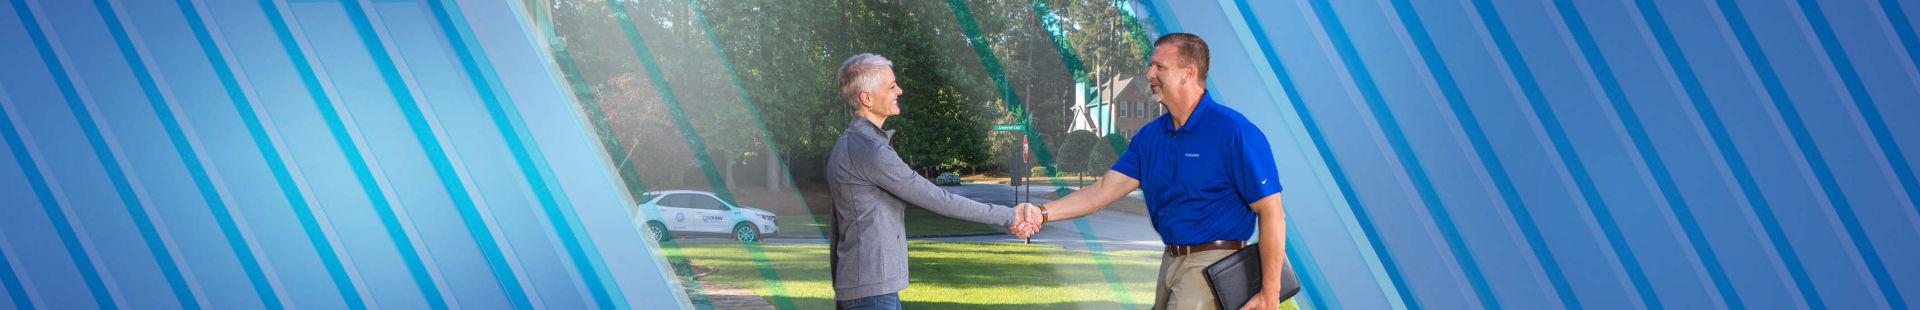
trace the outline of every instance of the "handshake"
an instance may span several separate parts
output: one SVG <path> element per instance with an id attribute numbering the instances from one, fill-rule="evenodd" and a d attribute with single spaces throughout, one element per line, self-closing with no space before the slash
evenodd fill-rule
<path id="1" fill-rule="evenodd" d="M 1008 227 L 1009 232 L 1023 239 L 1029 238 L 1040 230 L 1046 221 L 1046 216 L 1039 206 L 1029 203 L 1020 203 L 1014 207 L 1016 214 L 1016 219 L 1012 225 Z"/>

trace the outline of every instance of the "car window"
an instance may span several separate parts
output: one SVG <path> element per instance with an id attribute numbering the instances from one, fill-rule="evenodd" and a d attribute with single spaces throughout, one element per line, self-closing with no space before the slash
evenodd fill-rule
<path id="1" fill-rule="evenodd" d="M 691 207 L 700 209 L 717 210 L 724 211 L 729 209 L 721 202 L 713 197 L 702 195 L 687 195 L 691 201 Z"/>
<path id="2" fill-rule="evenodd" d="M 691 195 L 681 194 L 671 194 L 673 195 L 668 195 L 661 199 L 657 204 L 661 206 L 670 207 L 687 208 L 692 207 L 689 202 Z"/>

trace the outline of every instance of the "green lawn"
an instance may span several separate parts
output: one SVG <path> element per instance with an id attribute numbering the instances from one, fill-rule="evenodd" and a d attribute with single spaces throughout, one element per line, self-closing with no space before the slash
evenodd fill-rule
<path id="1" fill-rule="evenodd" d="M 910 241 L 910 288 L 901 292 L 902 301 L 909 309 L 966 309 L 989 308 L 1019 309 L 1040 308 L 1118 308 L 1113 284 L 1107 280 L 1092 255 L 1051 246 L 995 243 Z M 821 244 L 762 244 L 761 251 L 794 305 L 801 309 L 830 309 L 833 305 L 826 246 Z M 680 243 L 691 264 L 717 267 L 715 273 L 700 279 L 749 288 L 763 296 L 772 296 L 768 288 L 771 281 L 765 277 L 746 246 L 732 242 Z M 1144 310 L 1152 301 L 1158 262 L 1112 256 L 1108 260 L 1124 286 L 1127 301 Z"/>
<path id="2" fill-rule="evenodd" d="M 905 220 L 906 233 L 910 237 L 978 233 L 998 233 L 999 231 L 988 225 L 948 218 L 924 209 L 911 207 L 906 209 Z M 794 214 L 780 215 L 775 221 L 782 228 L 781 235 L 790 236 L 801 235 L 825 230 L 827 224 L 831 218 L 831 214 L 811 214 L 811 217 Z M 812 233 L 817 237 L 819 233 Z"/>

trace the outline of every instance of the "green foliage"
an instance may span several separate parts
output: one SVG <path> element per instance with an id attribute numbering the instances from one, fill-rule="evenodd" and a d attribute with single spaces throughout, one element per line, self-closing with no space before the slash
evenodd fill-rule
<path id="1" fill-rule="evenodd" d="M 1058 166 L 1063 173 L 1087 173 L 1093 170 L 1091 163 L 1095 147 L 1106 147 L 1104 141 L 1091 131 L 1080 130 L 1069 133 L 1061 144 L 1061 152 L 1057 153 Z"/>
<path id="2" fill-rule="evenodd" d="M 1127 137 L 1116 133 L 1112 134 L 1106 135 L 1102 144 L 1094 147 L 1090 160 L 1092 168 L 1088 173 L 1098 175 L 1104 174 L 1117 160 L 1120 154 L 1126 150 L 1128 143 Z"/>
<path id="3" fill-rule="evenodd" d="M 920 171 L 991 170 L 1006 160 L 1006 151 L 1019 149 L 1017 135 L 991 133 L 987 127 L 996 123 L 1028 123 L 1038 132 L 1034 145 L 1061 154 L 1057 160 L 1078 162 L 1059 148 L 1071 119 L 1068 113 L 1076 75 L 1098 80 L 1120 73 L 1144 73 L 1145 52 L 1113 2 L 1101 0 L 1035 2 L 1012 0 L 968 1 L 974 16 L 1031 118 L 1013 120 L 947 4 L 939 1 L 856 0 L 791 1 L 761 0 L 616 0 L 626 9 L 695 129 L 716 164 L 733 165 L 773 147 L 796 181 L 820 181 L 819 165 L 851 118 L 843 107 L 834 76 L 842 60 L 859 53 L 876 53 L 890 58 L 905 94 L 901 99 L 903 114 L 888 120 L 887 128 L 898 130 L 894 144 L 903 159 Z M 681 174 L 694 166 L 693 152 L 665 112 L 662 101 L 605 0 L 527 0 L 553 24 L 549 42 L 568 79 L 580 99 L 601 109 L 586 109 L 595 122 L 619 167 L 657 187 L 702 186 L 706 183 L 677 185 Z M 1079 55 L 1084 72 L 1071 73 L 1034 8 L 1043 2 L 1068 50 Z"/>

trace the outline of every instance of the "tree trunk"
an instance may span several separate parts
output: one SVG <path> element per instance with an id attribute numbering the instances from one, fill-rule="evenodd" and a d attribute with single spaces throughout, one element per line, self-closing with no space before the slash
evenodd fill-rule
<path id="1" fill-rule="evenodd" d="M 765 159 L 766 171 L 766 181 L 767 191 L 773 193 L 777 193 L 781 192 L 781 184 L 779 180 L 781 176 L 781 167 L 778 160 L 771 151 L 771 146 L 768 153 L 762 155 Z"/>
<path id="2" fill-rule="evenodd" d="M 722 164 L 723 172 L 722 178 L 724 182 L 724 185 L 730 192 L 736 189 L 733 172 L 734 164 L 734 154 L 730 152 L 725 152 L 723 156 L 724 163 Z"/>

